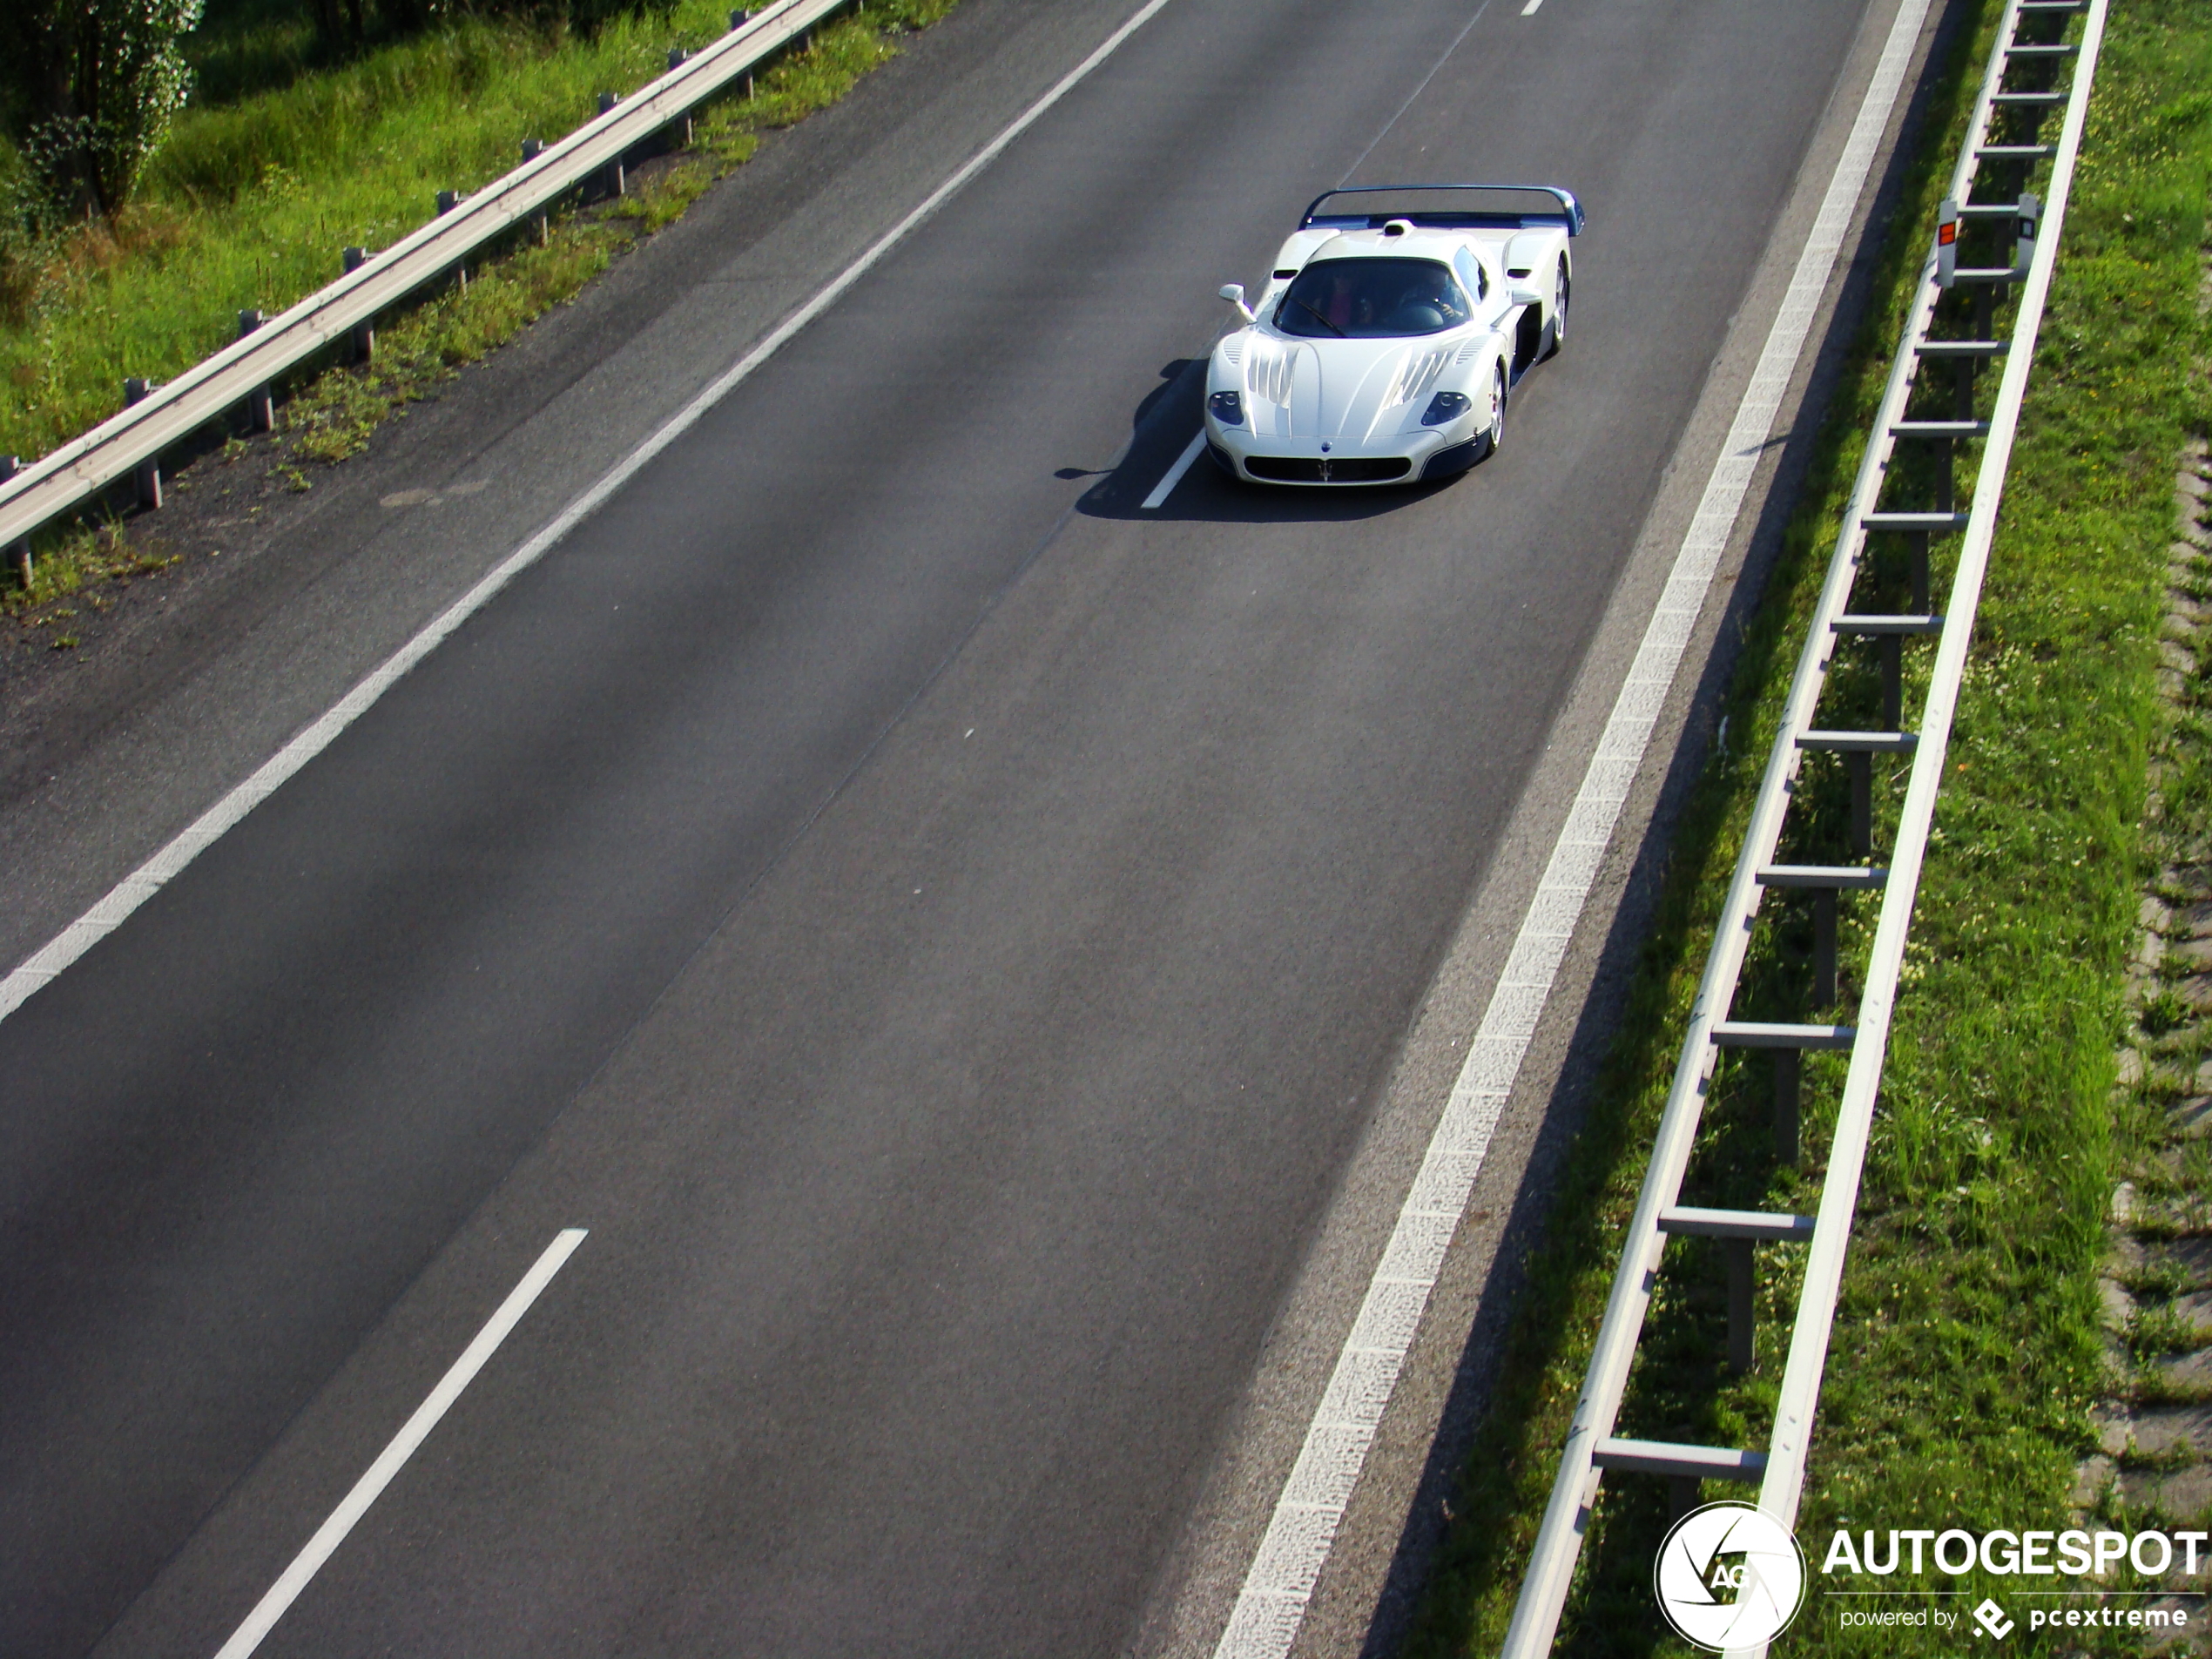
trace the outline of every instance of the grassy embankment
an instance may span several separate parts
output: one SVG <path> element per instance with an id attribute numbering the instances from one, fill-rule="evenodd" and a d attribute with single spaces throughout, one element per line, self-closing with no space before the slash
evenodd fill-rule
<path id="1" fill-rule="evenodd" d="M 36 246 L 13 245 L 0 268 L 0 451 L 37 456 L 113 413 L 125 374 L 168 379 L 233 337 L 240 308 L 278 312 L 333 278 L 343 246 L 384 246 L 429 217 L 437 189 L 473 189 L 515 165 L 522 138 L 557 138 L 592 115 L 599 91 L 629 91 L 662 73 L 668 47 L 705 44 L 726 28 L 725 0 L 682 0 L 675 6 L 618 17 L 590 37 L 473 18 L 322 70 L 301 66 L 297 44 L 280 24 L 263 24 L 204 54 L 206 81 L 236 96 L 187 111 L 152 165 L 139 200 L 119 221 Z M 700 113 L 691 151 L 623 200 L 556 219 L 548 246 L 517 248 L 475 269 L 466 291 L 433 297 L 380 328 L 378 359 L 368 371 L 326 373 L 284 407 L 294 489 L 310 483 L 309 463 L 334 462 L 359 448 L 378 421 L 582 287 L 629 242 L 677 216 L 713 179 L 751 157 L 764 130 L 789 125 L 834 100 L 896 50 L 895 35 L 937 21 L 955 0 L 875 0 L 862 20 L 846 19 L 819 31 L 812 52 L 788 57 L 759 78 L 752 98 L 724 99 Z M 12 610 L 73 590 L 128 552 L 80 530 L 42 537 L 36 590 L 0 594 Z"/>
<path id="2" fill-rule="evenodd" d="M 2095 1448 L 2086 1411 L 2107 1374 L 2095 1278 L 2114 1180 L 2143 1160 L 2145 1118 L 2115 1091 L 2115 1048 L 2128 1028 L 2122 973 L 2148 864 L 2141 825 L 2148 759 L 2161 745 L 2199 757 L 2165 786 L 2169 804 L 2205 777 L 2206 719 L 2163 714 L 2155 681 L 2176 457 L 2212 415 L 2198 373 L 2212 340 L 2195 307 L 2212 157 L 2212 13 L 2192 0 L 2131 0 L 2114 8 L 1925 867 L 1798 1530 L 1824 1546 L 1833 1527 L 2061 1527 L 2078 1462 Z M 1711 759 L 1676 836 L 1666 887 L 1615 1049 L 1534 1258 L 1491 1412 L 1454 1504 L 1457 1514 L 1411 1652 L 1423 1656 L 1495 1651 L 1547 1498 L 1730 870 L 1998 10 L 1993 0 L 1961 36 L 1901 206 L 1871 304 L 1730 697 L 1730 745 Z M 1719 1445 L 1765 1444 L 1802 1252 L 1773 1246 L 1761 1251 L 1761 1367 L 1743 1379 L 1726 1372 L 1724 1268 L 1716 1248 L 1671 1246 L 1620 1424 L 1622 1433 Z M 1807 1055 L 1804 1165 L 1778 1168 L 1771 1156 L 1767 1062 L 1741 1055 L 1723 1064 L 1686 1189 L 1687 1202 L 1805 1212 L 1815 1204 L 1843 1071 L 1842 1056 Z M 1663 1634 L 1650 1602 L 1651 1561 L 1669 1517 L 1663 1483 L 1616 1477 L 1602 1495 L 1561 1633 L 1575 1654 L 1689 1652 Z M 1739 1018 L 1805 1018 L 1809 930 L 1801 909 L 1770 904 L 1737 1007 Z M 1809 768 L 1784 856 L 1831 860 L 1843 849 L 1841 769 Z M 1817 1597 L 1785 1642 L 1789 1652 L 1892 1653 L 1897 1632 L 1840 1633 Z M 1877 718 L 1875 676 L 1864 664 L 1839 672 L 1821 711 L 1826 725 Z M 1847 899 L 1842 932 L 1848 1010 L 1875 909 Z M 1855 609 L 1905 609 L 1902 569 L 1881 567 Z M 1907 652 L 1906 709 L 1919 708 L 1930 652 Z M 2004 1591 L 2007 1584 L 1929 1577 L 1927 1588 Z M 1896 794 L 1878 801 L 1878 848 L 1895 822 Z"/>

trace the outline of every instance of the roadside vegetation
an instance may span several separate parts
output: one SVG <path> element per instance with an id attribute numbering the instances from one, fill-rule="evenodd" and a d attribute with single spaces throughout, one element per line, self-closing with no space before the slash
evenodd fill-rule
<path id="1" fill-rule="evenodd" d="M 1817 1572 L 1831 1528 L 2064 1527 L 2080 1467 L 2098 1447 L 2090 1409 L 2114 1372 L 2096 1285 L 2115 1182 L 2149 1156 L 2150 1121 L 2116 1085 L 2115 1052 L 2130 1028 L 2124 971 L 2153 858 L 2142 821 L 2151 757 L 2168 751 L 2169 811 L 2205 787 L 2208 727 L 2201 712 L 2169 715 L 2157 687 L 2175 468 L 2187 440 L 2212 426 L 2203 370 L 2212 341 L 2198 302 L 2212 157 L 2212 13 L 2194 0 L 2134 0 L 2114 9 L 1919 901 L 1798 1527 Z M 1989 0 L 1959 28 L 1860 332 L 1736 676 L 1718 746 L 1676 832 L 1665 887 L 1614 1048 L 1528 1270 L 1517 1319 L 1410 1653 L 1494 1653 L 1540 1522 L 1736 851 L 2000 9 Z M 1743 1379 L 1725 1369 L 1725 1271 L 1716 1247 L 1671 1245 L 1620 1421 L 1624 1434 L 1721 1445 L 1765 1444 L 1802 1252 L 1760 1251 L 1760 1366 Z M 1771 1154 L 1768 1062 L 1737 1054 L 1723 1063 L 1686 1190 L 1689 1203 L 1808 1212 L 1817 1199 L 1844 1056 L 1806 1055 L 1804 1164 L 1778 1168 Z M 1597 1656 L 1689 1651 L 1664 1635 L 1651 1606 L 1651 1562 L 1671 1513 L 1664 1482 L 1615 1476 L 1601 1496 L 1561 1630 L 1562 1651 Z M 1764 922 L 1737 1017 L 1804 1019 L 1810 931 Z M 1833 853 L 1847 806 L 1842 776 L 1809 766 L 1792 836 Z M 1790 1652 L 1891 1654 L 1895 1631 L 1839 1632 L 1815 1596 L 1783 1645 Z M 1841 936 L 1849 1009 L 1875 909 L 1846 900 Z M 1831 687 L 1833 725 L 1876 706 L 1871 671 Z M 1898 1576 L 1885 1587 L 2005 1590 L 2006 1581 Z M 1907 651 L 1906 710 L 1924 697 L 1926 651 Z M 1705 1499 L 1747 1495 L 1747 1488 L 1709 1483 Z"/>
<path id="2" fill-rule="evenodd" d="M 0 452 L 35 457 L 113 413 L 126 374 L 165 380 L 233 338 L 239 309 L 275 314 L 336 275 L 343 246 L 384 246 L 430 215 L 438 188 L 472 189 L 515 165 L 523 137 L 556 138 L 591 116 L 600 90 L 625 93 L 663 73 L 670 46 L 701 46 L 727 28 L 723 0 L 603 15 L 588 34 L 558 17 L 449 16 L 424 32 L 404 33 L 383 13 L 333 41 L 293 0 L 239 0 L 229 25 L 189 43 L 204 83 L 229 95 L 185 110 L 123 207 L 43 230 L 22 212 L 0 231 Z M 751 95 L 725 98 L 698 112 L 691 146 L 634 176 L 629 195 L 554 216 L 544 246 L 521 246 L 471 267 L 470 280 L 381 320 L 373 363 L 297 373 L 279 409 L 280 482 L 309 489 L 316 469 L 361 449 L 379 424 L 579 290 L 631 243 L 678 217 L 711 183 L 752 157 L 763 134 L 828 105 L 898 51 L 898 37 L 941 20 L 957 0 L 873 0 L 863 17 L 836 21 L 758 77 Z M 0 580 L 0 613 L 22 616 L 112 580 L 156 573 L 172 561 L 109 523 L 55 525 L 37 537 L 31 583 Z M 57 649 L 75 644 L 63 617 L 50 638 Z M 22 194 L 21 156 L 12 156 L 9 190 Z"/>
<path id="3" fill-rule="evenodd" d="M 671 6 L 615 11 L 581 29 L 563 16 L 444 14 L 415 34 L 368 20 L 359 39 L 327 44 L 303 8 L 244 5 L 187 44 L 208 95 L 185 106 L 146 161 L 127 202 L 55 226 L 20 211 L 0 233 L 0 451 L 36 457 L 115 412 L 125 375 L 165 380 L 233 338 L 239 309 L 279 312 L 338 274 L 344 246 L 382 247 L 431 216 L 439 189 L 472 190 L 516 165 L 523 138 L 556 139 L 591 117 L 602 91 L 625 94 L 663 73 L 670 47 L 698 48 L 727 31 L 725 0 L 683 0 Z M 672 219 L 717 175 L 750 158 L 762 131 L 788 125 L 833 100 L 895 50 L 896 35 L 935 22 L 954 0 L 876 0 L 865 15 L 819 30 L 812 52 L 789 57 L 759 78 L 755 94 L 703 111 L 692 150 L 634 196 L 558 224 L 550 246 L 523 250 L 477 273 L 465 297 L 430 306 L 380 334 L 381 392 L 403 397 L 423 374 L 475 356 L 584 283 L 632 236 Z M 326 460 L 355 444 L 379 398 L 340 388 L 299 410 L 316 433 L 304 453 Z M 11 200 L 24 200 L 30 160 L 14 146 L 0 154 Z"/>

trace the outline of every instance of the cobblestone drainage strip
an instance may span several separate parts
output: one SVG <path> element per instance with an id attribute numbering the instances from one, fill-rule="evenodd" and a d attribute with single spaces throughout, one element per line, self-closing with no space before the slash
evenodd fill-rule
<path id="1" fill-rule="evenodd" d="M 2080 1467 L 2071 1501 L 2083 1512 L 2109 1504 L 2134 1516 L 2161 1516 L 2169 1526 L 2206 1526 L 2212 1513 L 2212 825 L 2167 821 L 2161 784 L 2175 772 L 2171 756 L 2153 759 L 2147 819 L 2162 867 L 2140 912 L 2142 929 L 2128 985 L 2135 1028 L 2120 1055 L 2121 1110 L 2144 1117 L 2143 1150 L 2112 1197 L 2107 1259 L 2101 1279 L 2107 1338 L 2107 1385 L 2093 1413 L 2101 1450 Z M 2167 617 L 2161 643 L 2161 691 L 2170 705 L 2203 709 L 2212 693 L 2212 532 L 2207 525 L 2212 470 L 2202 440 L 2193 440 L 2175 478 L 2176 538 L 2169 549 Z"/>

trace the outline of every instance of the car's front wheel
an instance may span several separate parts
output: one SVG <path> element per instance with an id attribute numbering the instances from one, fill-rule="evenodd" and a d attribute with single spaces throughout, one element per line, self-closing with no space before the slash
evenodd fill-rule
<path id="1" fill-rule="evenodd" d="M 1563 345 L 1567 331 L 1570 295 L 1570 283 L 1566 262 L 1563 257 L 1557 265 L 1552 312 L 1551 341 L 1546 357 L 1555 355 Z"/>
<path id="2" fill-rule="evenodd" d="M 1482 435 L 1481 458 L 1486 459 L 1495 454 L 1502 442 L 1508 398 L 1507 379 L 1502 362 L 1494 365 L 1486 425 Z"/>

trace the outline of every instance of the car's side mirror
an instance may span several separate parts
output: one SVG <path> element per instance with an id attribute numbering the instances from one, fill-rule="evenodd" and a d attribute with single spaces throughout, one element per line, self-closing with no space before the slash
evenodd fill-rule
<path id="1" fill-rule="evenodd" d="M 1247 323 L 1256 320 L 1256 314 L 1245 300 L 1245 291 L 1242 284 L 1230 283 L 1223 286 L 1218 291 L 1218 297 L 1231 304 Z"/>
<path id="2" fill-rule="evenodd" d="M 1509 290 L 1509 300 L 1511 304 L 1517 307 L 1530 306 L 1541 306 L 1544 297 L 1536 287 L 1522 284 L 1514 284 Z"/>

